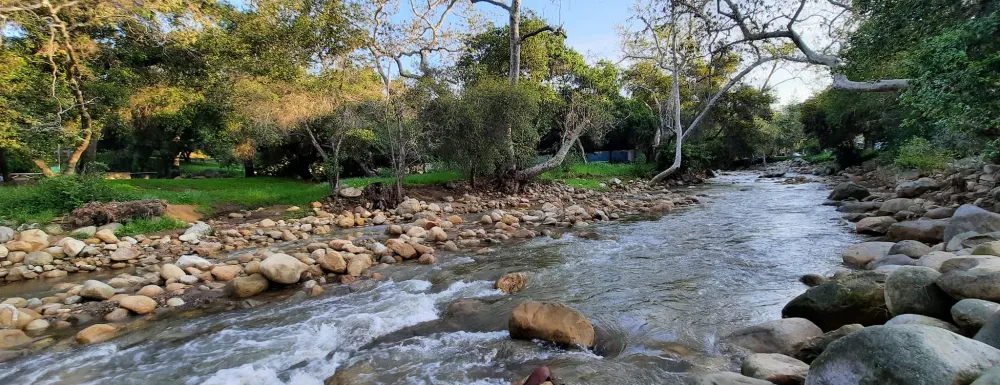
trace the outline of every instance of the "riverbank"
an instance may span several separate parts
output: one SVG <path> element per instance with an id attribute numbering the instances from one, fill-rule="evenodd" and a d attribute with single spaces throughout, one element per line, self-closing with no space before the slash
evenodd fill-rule
<path id="1" fill-rule="evenodd" d="M 517 196 L 502 196 L 464 194 L 458 197 L 436 195 L 440 201 L 407 200 L 391 210 L 368 210 L 360 206 L 334 215 L 325 210 L 334 206 L 315 203 L 311 215 L 300 218 L 251 220 L 233 215 L 220 221 L 200 222 L 177 236 L 162 235 L 117 238 L 110 229 L 96 230 L 84 240 L 63 236 L 51 236 L 37 229 L 14 232 L 6 242 L 5 279 L 11 287 L 28 278 L 67 280 L 44 290 L 40 296 L 6 297 L 0 318 L 6 328 L 4 358 L 9 359 L 54 345 L 99 343 L 132 332 L 134 323 L 144 323 L 192 308 L 217 310 L 255 307 L 268 300 L 321 295 L 326 291 L 345 293 L 368 289 L 384 277 L 371 268 L 406 262 L 433 265 L 442 254 L 461 252 L 483 254 L 504 243 L 542 236 L 560 236 L 565 232 L 586 233 L 593 224 L 643 213 L 668 214 L 674 207 L 698 203 L 698 198 L 661 189 L 648 189 L 643 183 L 614 181 L 603 191 L 580 190 L 557 183 L 541 184 Z M 83 282 L 73 277 L 116 271 L 123 273 Z M 283 294 L 267 296 L 272 290 Z"/>
<path id="2" fill-rule="evenodd" d="M 1000 383 L 1000 243 L 1000 214 L 996 214 L 1000 166 L 978 162 L 957 162 L 944 171 L 929 174 L 911 170 L 897 174 L 878 169 L 851 168 L 840 175 L 844 181 L 833 189 L 826 204 L 837 207 L 846 221 L 855 222 L 854 231 L 869 236 L 868 242 L 853 245 L 842 252 L 844 268 L 832 274 L 812 274 L 801 277 L 812 287 L 782 307 L 781 318 L 736 331 L 724 339 L 748 351 L 739 373 L 714 373 L 699 378 L 704 383 L 841 385 L 924 384 L 964 384 L 983 385 Z"/>

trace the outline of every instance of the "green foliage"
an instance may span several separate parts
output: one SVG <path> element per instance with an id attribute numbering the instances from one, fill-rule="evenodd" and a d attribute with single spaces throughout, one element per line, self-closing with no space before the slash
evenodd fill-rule
<path id="1" fill-rule="evenodd" d="M 506 129 L 511 128 L 517 163 L 524 165 L 534 161 L 535 149 L 539 136 L 536 124 L 541 96 L 538 88 L 530 84 L 511 85 L 504 80 L 487 80 L 477 82 L 464 89 L 459 96 L 439 98 L 422 112 L 423 120 L 429 122 L 431 131 L 440 141 L 437 151 L 438 156 L 455 166 L 468 176 L 477 177 L 492 174 L 502 169 L 509 162 L 506 138 Z"/>
<path id="2" fill-rule="evenodd" d="M 1000 163 L 1000 139 L 995 139 L 987 143 L 984 150 L 982 155 L 985 160 L 996 163 Z"/>
<path id="3" fill-rule="evenodd" d="M 595 163 L 568 163 L 563 167 L 555 169 L 543 174 L 539 178 L 543 180 L 559 180 L 573 187 L 595 190 L 607 189 L 599 184 L 614 178 L 618 178 L 623 180 L 632 179 L 641 179 L 650 177 L 655 171 L 654 164 L 640 163 L 621 164 L 615 163 Z"/>
<path id="4" fill-rule="evenodd" d="M 56 215 L 64 214 L 89 202 L 126 201 L 136 199 L 138 195 L 131 188 L 109 184 L 97 177 L 87 176 L 61 176 L 44 179 L 35 185 L 3 188 L 0 197 L 0 218 L 19 222 L 32 221 L 45 221 L 50 220 Z"/>
<path id="5" fill-rule="evenodd" d="M 437 185 L 452 181 L 460 180 L 464 175 L 453 171 L 436 171 L 419 174 L 415 174 L 407 175 L 404 180 L 404 184 L 410 186 L 416 186 Z M 369 177 L 359 178 L 348 178 L 341 181 L 343 186 L 355 187 L 362 188 L 372 183 L 379 182 L 386 184 L 390 184 L 394 182 L 394 178 L 389 171 L 386 176 L 367 178 Z"/>
<path id="6" fill-rule="evenodd" d="M 312 184 L 288 179 L 257 177 L 259 178 L 211 179 L 154 179 L 144 180 L 140 179 L 107 181 L 107 185 L 131 189 L 140 199 L 163 199 L 173 204 L 190 204 L 199 206 L 203 212 L 210 214 L 219 208 L 236 209 L 250 209 L 275 205 L 306 205 L 311 202 L 321 200 L 330 193 L 326 184 Z"/>
<path id="7" fill-rule="evenodd" d="M 120 236 L 131 236 L 139 234 L 150 234 L 163 231 L 188 227 L 186 222 L 166 216 L 152 218 L 142 218 L 130 220 L 124 223 L 122 227 L 115 232 Z"/>
<path id="8" fill-rule="evenodd" d="M 831 152 L 827 151 L 818 154 L 805 156 L 804 159 L 808 161 L 809 163 L 814 164 L 820 164 L 825 163 L 832 162 L 836 161 L 836 156 Z"/>
<path id="9" fill-rule="evenodd" d="M 948 152 L 935 147 L 932 143 L 923 138 L 915 137 L 903 144 L 898 150 L 894 163 L 898 167 L 906 169 L 918 169 L 924 171 L 932 171 L 944 168 L 952 158 L 952 155 Z"/>

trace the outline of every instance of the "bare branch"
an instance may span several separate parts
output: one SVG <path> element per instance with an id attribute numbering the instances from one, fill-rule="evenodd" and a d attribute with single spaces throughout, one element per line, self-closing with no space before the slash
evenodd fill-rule
<path id="1" fill-rule="evenodd" d="M 528 33 L 520 37 L 520 41 L 523 43 L 525 41 L 529 38 L 545 32 L 551 32 L 554 34 L 564 37 L 568 37 L 562 27 L 553 27 L 547 25 L 539 29 Z"/>
<path id="2" fill-rule="evenodd" d="M 501 8 L 508 12 L 510 12 L 511 8 L 510 6 L 502 2 L 493 0 L 471 0 L 471 3 L 475 4 L 476 3 L 485 3 L 493 5 Z"/>

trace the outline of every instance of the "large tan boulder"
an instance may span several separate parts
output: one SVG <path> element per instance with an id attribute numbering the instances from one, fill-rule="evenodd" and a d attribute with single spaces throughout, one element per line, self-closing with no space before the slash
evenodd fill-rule
<path id="1" fill-rule="evenodd" d="M 402 241 L 398 241 L 390 242 L 387 244 L 391 250 L 395 253 L 399 255 L 404 259 L 411 259 L 419 256 L 413 246 Z"/>
<path id="2" fill-rule="evenodd" d="M 768 381 L 775 384 L 803 384 L 807 375 L 809 368 L 808 364 L 791 357 L 774 353 L 756 353 L 751 355 L 741 364 L 741 370 L 742 374 L 749 377 Z"/>
<path id="3" fill-rule="evenodd" d="M 78 343 L 83 344 L 91 344 L 105 342 L 115 337 L 117 333 L 117 330 L 114 326 L 106 324 L 94 324 L 78 332 L 75 338 Z"/>
<path id="4" fill-rule="evenodd" d="M 118 243 L 118 238 L 111 229 L 102 229 L 104 230 L 97 231 L 94 236 L 99 239 L 103 242 L 109 244 Z"/>
<path id="5" fill-rule="evenodd" d="M 360 255 L 352 258 L 347 262 L 346 272 L 350 275 L 356 277 L 360 276 L 363 272 L 372 266 L 372 260 L 369 256 L 365 255 Z"/>
<path id="6" fill-rule="evenodd" d="M 181 269 L 181 268 L 173 264 L 166 264 L 161 267 L 161 277 L 165 280 L 174 279 L 178 279 L 187 274 Z"/>
<path id="7" fill-rule="evenodd" d="M 268 257 L 260 263 L 259 270 L 267 279 L 273 282 L 285 284 L 293 284 L 299 281 L 303 268 L 303 263 L 288 254 L 277 253 Z"/>
<path id="8" fill-rule="evenodd" d="M 25 242 L 31 246 L 30 250 L 22 250 L 27 252 L 34 251 L 39 251 L 45 248 L 49 245 L 49 236 L 44 231 L 36 229 L 24 230 L 18 234 L 18 241 Z"/>
<path id="9" fill-rule="evenodd" d="M 0 329 L 0 350 L 10 350 L 15 349 L 29 345 L 33 340 L 22 331 L 17 329 Z"/>
<path id="10" fill-rule="evenodd" d="M 238 277 L 234 279 L 227 284 L 227 292 L 232 296 L 238 298 L 247 298 L 265 291 L 269 285 L 269 281 L 261 274 L 253 274 L 247 277 Z"/>
<path id="11" fill-rule="evenodd" d="M 583 314 L 561 303 L 530 301 L 519 304 L 513 311 L 510 317 L 508 326 L 511 337 L 515 339 L 538 339 L 560 344 L 570 345 L 593 346 L 595 338 L 595 332 L 592 324 Z"/>
<path id="12" fill-rule="evenodd" d="M 0 308 L 0 328 L 6 328 L 23 329 L 28 324 L 35 319 L 38 318 L 34 312 L 28 309 L 19 308 L 15 308 L 12 306 L 4 306 Z"/>
<path id="13" fill-rule="evenodd" d="M 119 305 L 124 308 L 139 314 L 147 314 L 153 311 L 157 305 L 156 301 L 149 297 L 142 295 L 134 295 L 130 296 L 126 296 L 119 301 Z"/>
<path id="14" fill-rule="evenodd" d="M 499 290 L 505 293 L 512 293 L 517 292 L 523 289 L 527 280 L 526 274 L 519 272 L 517 273 L 511 273 L 501 276 L 495 283 L 494 287 Z"/>
<path id="15" fill-rule="evenodd" d="M 347 263 L 341 254 L 336 251 L 331 250 L 319 256 L 316 259 L 317 264 L 324 270 L 335 273 L 344 273 L 347 267 Z"/>
<path id="16" fill-rule="evenodd" d="M 115 289 L 109 285 L 100 281 L 94 280 L 88 280 L 84 282 L 82 289 L 78 292 L 80 296 L 84 298 L 99 300 L 105 300 L 111 298 L 115 293 Z"/>

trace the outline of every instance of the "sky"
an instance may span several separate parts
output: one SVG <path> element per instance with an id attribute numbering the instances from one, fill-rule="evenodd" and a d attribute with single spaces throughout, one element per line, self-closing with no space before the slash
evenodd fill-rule
<path id="1" fill-rule="evenodd" d="M 629 24 L 630 10 L 633 0 L 522 0 L 522 12 L 528 8 L 554 25 L 562 24 L 567 33 L 567 44 L 582 54 L 591 63 L 604 59 L 617 63 L 623 55 L 620 49 L 620 39 L 617 27 Z M 829 75 L 816 68 L 811 68 L 801 65 L 781 65 L 771 80 L 771 84 L 777 84 L 774 88 L 778 106 L 800 102 L 829 85 L 831 81 Z M 475 8 L 497 24 L 506 24 L 507 20 L 506 12 L 494 6 L 479 2 Z M 762 68 L 748 77 L 747 82 L 760 86 L 767 74 Z M 807 26 L 801 33 L 808 37 L 810 31 Z"/>

